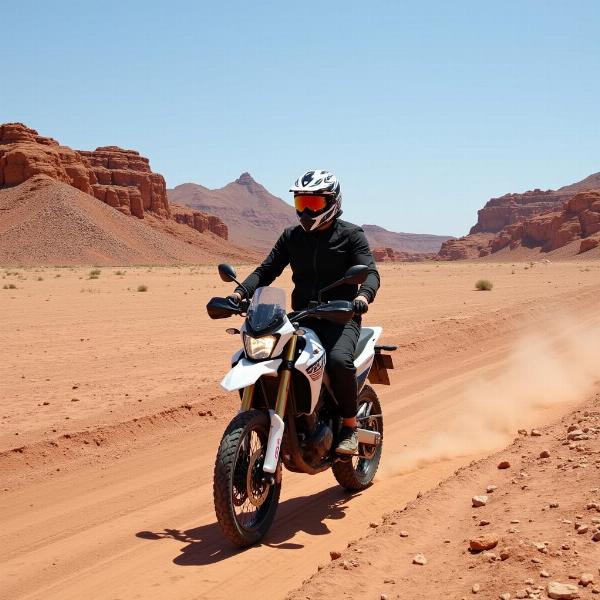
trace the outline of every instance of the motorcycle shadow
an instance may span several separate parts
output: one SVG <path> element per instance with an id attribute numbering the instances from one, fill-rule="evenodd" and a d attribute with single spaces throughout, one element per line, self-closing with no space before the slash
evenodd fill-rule
<path id="1" fill-rule="evenodd" d="M 213 523 L 182 531 L 177 529 L 166 528 L 161 532 L 141 531 L 135 534 L 138 538 L 150 540 L 170 539 L 187 544 L 173 560 L 175 564 L 183 566 L 197 566 L 213 564 L 229 558 L 258 546 L 264 545 L 275 548 L 292 550 L 303 548 L 302 544 L 289 542 L 297 533 L 304 532 L 310 535 L 325 535 L 331 532 L 324 520 L 344 518 L 347 502 L 359 494 L 351 494 L 336 485 L 316 494 L 293 498 L 280 502 L 275 519 L 269 532 L 261 542 L 249 548 L 237 548 L 224 539 L 218 524 Z"/>

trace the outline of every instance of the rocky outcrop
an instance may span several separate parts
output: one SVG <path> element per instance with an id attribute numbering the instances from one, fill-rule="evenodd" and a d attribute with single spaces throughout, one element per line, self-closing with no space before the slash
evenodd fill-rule
<path id="1" fill-rule="evenodd" d="M 428 234 L 421 234 L 398 232 L 390 231 L 382 227 L 376 225 L 364 224 L 362 227 L 371 248 L 385 249 L 390 248 L 399 253 L 418 254 L 422 254 L 437 253 L 440 249 L 442 243 L 452 238 L 448 236 Z"/>
<path id="2" fill-rule="evenodd" d="M 176 204 L 171 204 L 171 213 L 173 218 L 179 223 L 185 224 L 202 233 L 208 231 L 226 240 L 228 239 L 228 229 L 226 224 L 218 217 L 200 211 L 196 211 Z"/>
<path id="3" fill-rule="evenodd" d="M 552 211 L 538 215 L 521 223 L 512 225 L 504 229 L 490 241 L 490 251 L 494 253 L 507 247 L 513 249 L 519 246 L 532 247 L 539 247 L 542 251 L 549 252 L 560 248 L 570 243 L 581 239 L 580 253 L 596 247 L 595 238 L 589 238 L 600 231 L 600 191 L 588 191 L 579 193 L 566 202 L 561 211 Z"/>
<path id="4" fill-rule="evenodd" d="M 491 251 L 489 248 L 490 241 L 495 237 L 490 233 L 479 233 L 469 235 L 461 238 L 449 240 L 443 243 L 441 248 L 438 254 L 438 258 L 442 260 L 454 260 L 473 259 L 488 255 Z"/>
<path id="5" fill-rule="evenodd" d="M 131 214 L 142 219 L 145 211 L 149 211 L 158 216 L 169 218 L 170 210 L 166 192 L 166 184 L 162 175 L 152 172 L 149 165 L 149 160 L 133 150 L 127 150 L 114 146 L 98 147 L 95 151 L 78 151 L 78 153 L 87 163 L 91 172 L 90 177 L 92 192 L 95 197 L 127 214 Z"/>
<path id="6" fill-rule="evenodd" d="M 506 248 L 512 250 L 519 247 L 536 248 L 544 252 L 551 252 L 581 239 L 579 249 L 580 253 L 596 248 L 600 243 L 600 190 L 592 190 L 578 193 L 564 203 L 560 210 L 551 210 L 505 227 L 496 234 L 486 233 L 473 234 L 457 240 L 450 240 L 443 245 L 439 255 L 441 259 L 452 260 L 481 257 L 498 252 Z"/>
<path id="7" fill-rule="evenodd" d="M 34 130 L 28 128 L 19 122 L 0 125 L 0 186 L 4 187 L 17 185 L 37 175 L 46 175 L 58 181 L 65 182 L 86 193 L 92 193 L 91 181 L 92 177 L 89 165 L 79 153 L 65 146 L 61 146 L 57 141 L 51 138 L 41 136 Z"/>
<path id="8" fill-rule="evenodd" d="M 99 199 L 122 212 L 142 219 L 146 210 L 159 217 L 169 218 L 170 214 L 165 181 L 162 175 L 151 172 L 149 160 L 133 150 L 126 150 L 113 146 L 102 147 L 92 151 L 77 151 L 61 145 L 54 139 L 41 136 L 37 132 L 20 123 L 9 123 L 0 126 L 0 186 L 5 187 L 17 185 L 37 175 L 46 175 L 58 181 L 64 182 Z"/>

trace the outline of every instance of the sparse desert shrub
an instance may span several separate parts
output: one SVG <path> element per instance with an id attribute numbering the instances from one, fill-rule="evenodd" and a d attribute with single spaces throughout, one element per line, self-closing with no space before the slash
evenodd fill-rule
<path id="1" fill-rule="evenodd" d="M 91 269 L 89 273 L 89 279 L 96 279 L 100 277 L 101 271 L 100 269 Z"/>
<path id="2" fill-rule="evenodd" d="M 9 284 L 5 284 L 3 287 L 3 289 L 17 289 L 17 286 L 15 284 L 11 283 Z"/>
<path id="3" fill-rule="evenodd" d="M 145 285 L 140 285 L 137 287 L 137 291 L 140 292 L 146 292 L 148 289 L 149 288 Z"/>
<path id="4" fill-rule="evenodd" d="M 118 276 L 122 276 L 125 275 L 125 272 L 120 270 L 117 271 L 116 270 L 114 274 Z"/>
<path id="5" fill-rule="evenodd" d="M 475 288 L 480 291 L 491 291 L 493 287 L 493 283 L 488 280 L 487 280 L 481 279 L 483 280 L 478 280 L 475 284 Z"/>
<path id="6" fill-rule="evenodd" d="M 43 281 L 43 277 L 39 276 L 37 279 L 37 281 Z"/>

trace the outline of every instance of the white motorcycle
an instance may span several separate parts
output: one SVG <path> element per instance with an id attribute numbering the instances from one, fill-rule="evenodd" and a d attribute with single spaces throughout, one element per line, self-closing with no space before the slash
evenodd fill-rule
<path id="1" fill-rule="evenodd" d="M 241 408 L 224 432 L 216 458 L 213 489 L 216 516 L 225 537 L 238 546 L 252 545 L 264 536 L 273 521 L 279 500 L 282 477 L 281 463 L 290 471 L 316 474 L 330 468 L 339 484 L 349 490 L 362 490 L 371 485 L 380 461 L 383 437 L 383 416 L 377 393 L 365 382 L 389 384 L 388 369 L 393 368 L 392 357 L 382 352 L 396 350 L 395 346 L 376 345 L 382 331 L 382 327 L 363 327 L 361 331 L 355 354 L 359 395 L 357 416 L 359 449 L 356 455 L 340 456 L 335 453 L 336 439 L 341 428 L 339 409 L 326 370 L 325 351 L 315 331 L 302 327 L 302 320 L 308 317 L 346 323 L 354 314 L 351 301 L 321 301 L 321 294 L 342 284 L 361 284 L 366 279 L 368 268 L 361 264 L 349 269 L 343 278 L 320 291 L 316 301 L 303 311 L 286 313 L 285 290 L 273 287 L 258 288 L 251 301 L 235 304 L 224 298 L 212 298 L 207 305 L 208 314 L 213 320 L 238 314 L 246 317 L 241 329 L 232 328 L 225 330 L 231 335 L 241 334 L 244 347 L 232 356 L 232 367 L 220 384 L 227 390 L 241 393 Z M 218 269 L 222 280 L 239 284 L 233 266 L 222 264 Z"/>

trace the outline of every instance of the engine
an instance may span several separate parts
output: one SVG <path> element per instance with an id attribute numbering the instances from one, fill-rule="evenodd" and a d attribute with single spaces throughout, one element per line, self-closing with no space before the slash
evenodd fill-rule
<path id="1" fill-rule="evenodd" d="M 319 421 L 315 426 L 313 431 L 304 440 L 302 444 L 303 456 L 304 460 L 311 466 L 316 467 L 320 465 L 331 450 L 333 443 L 333 433 L 330 427 L 324 421 Z"/>

